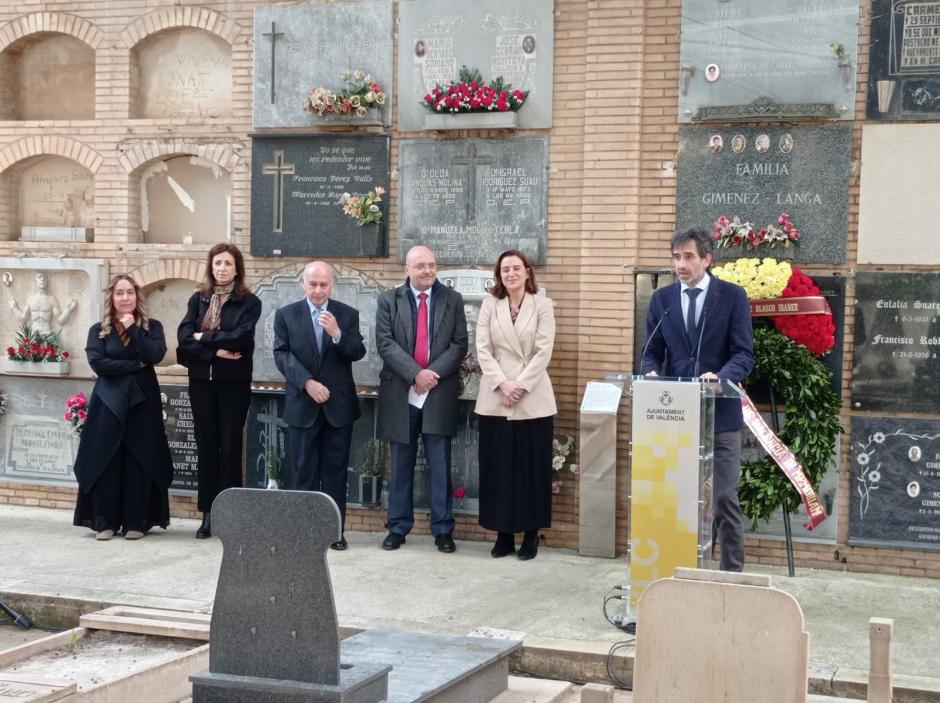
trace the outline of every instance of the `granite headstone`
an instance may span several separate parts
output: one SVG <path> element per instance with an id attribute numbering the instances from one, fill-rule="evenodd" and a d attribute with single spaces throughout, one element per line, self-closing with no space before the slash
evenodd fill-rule
<path id="1" fill-rule="evenodd" d="M 547 255 L 548 141 L 546 137 L 526 137 L 499 140 L 476 138 L 453 140 L 402 139 L 400 143 L 399 212 L 400 219 L 399 260 L 403 261 L 408 249 L 417 244 L 429 246 L 436 252 L 438 265 L 459 263 L 492 265 L 501 251 L 511 248 L 521 249 L 534 263 L 544 263 Z"/>
<path id="2" fill-rule="evenodd" d="M 718 259 L 751 256 L 814 262 L 844 262 L 846 254 L 851 143 L 851 128 L 847 125 L 756 128 L 751 126 L 680 128 L 676 228 L 704 227 L 710 231 L 713 222 L 722 215 L 750 222 L 759 230 L 769 224 L 776 224 L 781 213 L 787 213 L 801 235 L 798 245 L 788 248 L 764 246 L 748 254 L 740 246 L 717 251 Z"/>
<path id="3" fill-rule="evenodd" d="M 856 0 L 752 0 L 731 3 L 712 0 L 685 0 L 682 4 L 682 29 L 680 54 L 679 121 L 827 118 L 853 119 L 855 110 L 856 63 L 859 7 Z"/>
<path id="4" fill-rule="evenodd" d="M 174 475 L 170 489 L 174 494 L 195 495 L 198 488 L 198 460 L 193 418 L 187 386 L 163 384 L 160 385 L 165 428 L 174 466 Z"/>
<path id="5" fill-rule="evenodd" d="M 940 0 L 873 0 L 872 4 L 867 115 L 869 119 L 909 120 L 940 120 Z"/>
<path id="6" fill-rule="evenodd" d="M 382 362 L 375 348 L 375 321 L 378 295 L 383 291 L 375 280 L 354 269 L 336 264 L 334 268 L 334 285 L 331 297 L 353 307 L 359 311 L 360 329 L 367 352 L 364 358 L 353 364 L 353 374 L 356 385 L 378 387 Z M 275 313 L 278 308 L 302 299 L 304 295 L 300 282 L 303 270 L 303 266 L 295 275 L 275 275 L 270 280 L 257 285 L 255 292 L 262 302 L 262 315 L 256 328 L 253 379 L 257 381 L 283 382 L 283 377 L 276 367 L 273 354 L 274 334 L 273 326 Z"/>
<path id="7" fill-rule="evenodd" d="M 902 417 L 856 416 L 852 418 L 852 465 L 849 534 L 849 544 L 907 548 L 940 551 L 940 425 L 937 421 Z"/>
<path id="8" fill-rule="evenodd" d="M 393 87 L 392 80 L 392 37 L 394 29 L 392 0 L 369 0 L 364 2 L 311 3 L 259 6 L 254 10 L 253 122 L 255 127 L 281 127 L 322 126 L 339 123 L 391 125 Z M 373 76 L 387 94 L 387 101 L 378 114 L 347 120 L 334 116 L 323 118 L 304 109 L 304 102 L 311 89 L 319 86 L 338 93 L 344 86 L 340 74 L 347 70 L 361 70 Z"/>
<path id="9" fill-rule="evenodd" d="M 384 135 L 327 134 L 274 136 L 257 134 L 252 137 L 251 253 L 256 256 L 310 256 L 336 257 L 385 256 L 387 247 L 388 196 L 383 197 L 380 206 L 383 213 L 383 223 L 362 225 L 344 212 L 339 202 L 343 193 L 366 194 L 377 186 L 389 190 L 389 137 Z"/>
<path id="10" fill-rule="evenodd" d="M 387 674 L 391 667 L 362 662 L 340 668 L 340 637 L 326 553 L 329 544 L 340 537 L 340 514 L 333 500 L 323 493 L 299 491 L 264 491 L 253 489 L 227 489 L 213 503 L 213 527 L 224 547 L 212 615 L 209 671 L 193 675 L 193 703 L 318 700 L 336 702 L 350 700 L 376 703 L 387 698 Z M 348 697 L 358 689 L 360 697 Z"/>
<path id="11" fill-rule="evenodd" d="M 928 272 L 909 273 L 859 272 L 856 279 L 855 330 L 852 383 L 852 406 L 859 410 L 937 413 L 940 409 L 940 274 Z"/>

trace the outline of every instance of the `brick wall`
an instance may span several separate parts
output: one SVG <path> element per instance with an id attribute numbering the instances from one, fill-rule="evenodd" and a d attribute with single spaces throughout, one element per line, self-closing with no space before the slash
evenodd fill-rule
<path id="1" fill-rule="evenodd" d="M 558 332 L 551 372 L 559 404 L 557 431 L 576 435 L 578 401 L 586 380 L 632 368 L 634 327 L 633 276 L 637 267 L 668 266 L 667 248 L 674 221 L 676 182 L 668 167 L 676 160 L 678 71 L 681 0 L 556 0 L 554 128 L 521 133 L 550 135 L 549 244 L 547 264 L 536 273 L 555 301 Z M 174 4 L 160 0 L 49 0 L 24 0 L 0 10 L 0 51 L 39 31 L 66 32 L 96 49 L 96 120 L 0 122 L 0 239 L 9 238 L 17 216 L 7 177 L 24 158 L 49 152 L 75 159 L 95 173 L 95 243 L 77 244 L 0 241 L 0 255 L 57 255 L 109 258 L 112 271 L 135 271 L 145 286 L 167 278 L 199 279 L 205 246 L 143 244 L 139 232 L 139 170 L 158 155 L 199 154 L 231 172 L 233 241 L 245 251 L 249 250 L 252 12 L 251 0 L 209 0 Z M 233 97 L 231 114 L 212 119 L 138 119 L 132 100 L 138 81 L 135 46 L 163 29 L 184 26 L 199 27 L 225 38 L 232 46 Z M 836 544 L 796 544 L 799 565 L 936 576 L 940 570 L 940 554 L 846 546 L 850 467 L 849 438 L 843 435 L 840 448 L 839 511 L 841 517 Z M 858 167 L 867 80 L 869 2 L 861 0 L 857 119 L 854 128 L 847 264 L 839 266 L 807 266 L 808 273 L 846 275 L 846 299 L 852 301 L 858 213 Z M 562 493 L 555 498 L 554 527 L 545 534 L 549 545 L 577 547 L 578 512 L 577 481 L 564 476 Z M 72 508 L 74 490 L 0 482 L 0 502 Z M 619 429 L 617 492 L 619 549 L 626 550 L 629 408 L 625 399 Z M 403 271 L 391 256 L 385 260 L 344 260 L 386 286 L 398 283 Z M 283 271 L 295 271 L 302 259 L 247 259 L 252 283 Z M 749 560 L 781 564 L 784 558 L 781 540 L 749 537 Z M 381 531 L 385 515 L 379 509 L 350 509 L 348 528 Z M 850 398 L 853 310 L 846 309 L 843 400 Z M 397 250 L 397 184 L 393 174 L 389 215 L 390 251 Z M 486 538 L 473 519 L 459 517 L 457 535 L 462 538 Z M 193 500 L 174 497 L 172 507 L 175 516 L 195 516 Z M 0 80 L 0 105 L 10 104 L 16 84 Z M 401 136 L 393 120 L 391 157 L 394 168 Z M 0 76 L 12 59 L 0 52 Z M 846 403 L 842 426 L 849 427 L 851 412 Z M 481 136 L 506 136 L 500 133 L 476 132 Z"/>

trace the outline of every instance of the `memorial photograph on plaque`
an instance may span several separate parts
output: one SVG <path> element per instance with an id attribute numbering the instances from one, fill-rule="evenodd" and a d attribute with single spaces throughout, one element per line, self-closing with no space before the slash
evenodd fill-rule
<path id="1" fill-rule="evenodd" d="M 852 464 L 849 535 L 849 544 L 931 550 L 940 550 L 940 429 L 939 421 L 904 417 L 854 416 L 852 420 Z"/>
<path id="2" fill-rule="evenodd" d="M 390 139 L 387 135 L 330 133 L 311 135 L 252 135 L 251 230 L 251 254 L 255 256 L 360 257 L 386 256 L 387 251 L 387 231 Z M 376 204 L 381 223 L 360 225 L 358 220 L 346 213 L 340 201 L 344 194 L 364 196 L 378 187 L 385 192 Z"/>
<path id="3" fill-rule="evenodd" d="M 679 122 L 785 119 L 853 119 L 855 112 L 859 4 L 856 0 L 828 0 L 824 3 L 801 0 L 750 0 L 732 3 L 713 0 L 683 0 L 682 6 L 681 44 L 680 49 Z"/>
<path id="4" fill-rule="evenodd" d="M 940 0 L 873 0 L 872 5 L 867 116 L 871 119 L 902 120 L 940 120 Z"/>
<path id="5" fill-rule="evenodd" d="M 852 381 L 852 407 L 857 410 L 940 413 L 940 292 L 940 273 L 860 272 L 856 275 L 855 332 Z"/>

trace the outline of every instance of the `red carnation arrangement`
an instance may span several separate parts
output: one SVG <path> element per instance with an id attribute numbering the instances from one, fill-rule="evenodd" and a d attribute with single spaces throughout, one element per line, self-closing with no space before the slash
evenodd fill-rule
<path id="1" fill-rule="evenodd" d="M 465 113 L 499 111 L 497 112 L 517 111 L 523 106 L 529 92 L 514 89 L 500 77 L 486 85 L 477 69 L 464 66 L 460 69 L 458 81 L 452 81 L 446 86 L 438 85 L 425 95 L 422 104 L 428 111 L 435 113 Z"/>
<path id="2" fill-rule="evenodd" d="M 815 355 L 820 356 L 828 352 L 835 344 L 835 328 L 831 312 L 821 314 L 778 316 L 774 318 L 774 323 L 778 330 L 796 342 L 805 346 Z M 820 290 L 810 277 L 794 266 L 791 276 L 780 297 L 785 298 L 812 296 L 820 296 Z"/>

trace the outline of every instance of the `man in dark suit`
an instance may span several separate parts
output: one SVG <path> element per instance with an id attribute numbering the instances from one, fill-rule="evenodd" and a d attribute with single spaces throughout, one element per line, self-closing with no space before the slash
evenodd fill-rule
<path id="1" fill-rule="evenodd" d="M 741 287 L 715 278 L 707 272 L 712 262 L 712 239 L 704 229 L 697 228 L 674 233 L 671 244 L 673 266 L 678 282 L 654 291 L 647 316 L 647 344 L 640 372 L 655 375 L 727 379 L 739 383 L 749 374 L 754 365 L 751 315 L 746 293 Z M 715 402 L 713 491 L 715 511 L 715 526 L 721 547 L 720 569 L 730 571 L 741 571 L 744 563 L 743 517 L 737 494 L 741 470 L 740 430 L 743 424 L 741 404 L 738 399 L 719 399 Z"/>
<path id="2" fill-rule="evenodd" d="M 414 471 L 419 434 L 423 442 L 430 475 L 431 527 L 438 550 L 447 553 L 457 550 L 452 535 L 454 524 L 452 513 L 451 440 L 458 427 L 458 369 L 467 352 L 468 336 L 462 295 L 437 281 L 436 257 L 428 247 L 414 246 L 407 254 L 405 264 L 407 279 L 403 285 L 383 293 L 378 300 L 376 323 L 377 350 L 384 362 L 380 376 L 378 434 L 391 442 L 392 474 L 388 499 L 388 534 L 381 546 L 388 550 L 399 549 L 414 524 L 413 499 Z"/>
<path id="3" fill-rule="evenodd" d="M 352 363 L 364 357 L 366 351 L 359 328 L 359 314 L 356 309 L 330 298 L 333 285 L 333 270 L 328 264 L 319 261 L 306 264 L 301 281 L 306 298 L 276 310 L 274 325 L 274 355 L 276 365 L 286 380 L 284 421 L 288 424 L 288 440 L 297 474 L 297 489 L 325 492 L 337 503 L 344 526 L 346 507 L 347 469 L 354 421 L 361 416 L 352 371 Z M 340 540 L 331 544 L 332 549 L 345 550 L 348 544 L 342 535 Z"/>

